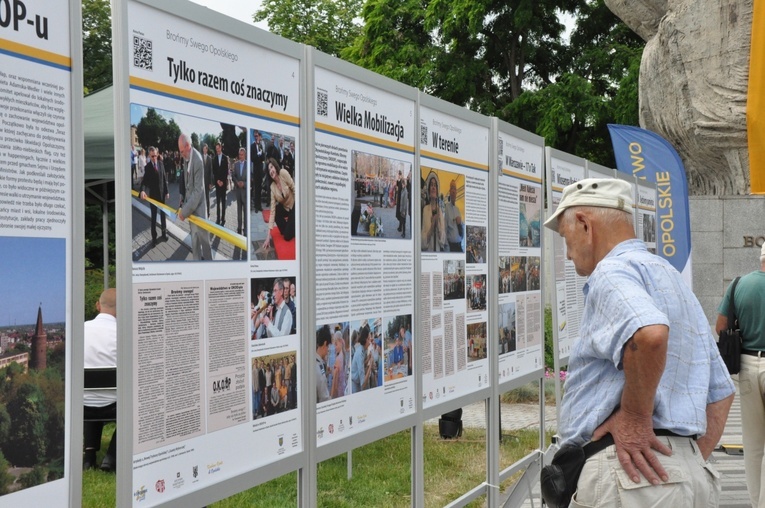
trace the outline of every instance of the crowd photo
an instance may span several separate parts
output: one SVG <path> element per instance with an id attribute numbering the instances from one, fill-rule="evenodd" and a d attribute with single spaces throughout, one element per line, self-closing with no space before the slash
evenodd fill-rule
<path id="1" fill-rule="evenodd" d="M 466 230 L 467 240 L 467 248 L 466 257 L 467 263 L 474 263 L 481 264 L 486 262 L 486 227 L 480 226 L 467 226 Z"/>
<path id="2" fill-rule="evenodd" d="M 412 348 L 412 315 L 402 315 L 386 319 L 384 343 L 384 381 L 387 382 L 402 378 L 412 374 L 413 353 Z"/>
<path id="3" fill-rule="evenodd" d="M 500 304 L 499 309 L 499 355 L 512 352 L 516 350 L 516 306 L 515 302 Z"/>
<path id="4" fill-rule="evenodd" d="M 465 260 L 443 260 L 443 296 L 444 300 L 450 300 L 461 299 L 465 297 Z"/>
<path id="5" fill-rule="evenodd" d="M 487 294 L 486 275 L 484 274 L 467 275 L 467 295 L 466 295 L 468 311 L 482 311 L 487 309 Z"/>
<path id="6" fill-rule="evenodd" d="M 281 277 L 277 278 L 265 278 L 251 279 L 250 286 L 250 332 L 252 341 L 274 337 L 293 335 L 297 333 L 296 285 L 294 277 Z"/>
<path id="7" fill-rule="evenodd" d="M 252 419 L 254 420 L 297 408 L 298 394 L 298 370 L 296 362 L 296 351 L 251 358 L 252 376 Z"/>
<path id="8" fill-rule="evenodd" d="M 256 129 L 251 129 L 249 149 L 250 155 L 249 201 L 248 205 L 249 229 L 251 248 L 251 260 L 296 260 L 296 208 L 297 202 L 295 176 L 296 168 L 295 137 Z"/>
<path id="9" fill-rule="evenodd" d="M 350 233 L 352 237 L 383 237 L 395 239 L 411 239 L 411 204 L 412 198 L 411 163 L 358 151 L 352 151 L 351 156 L 351 229 Z"/>
<path id="10" fill-rule="evenodd" d="M 246 158 L 247 130 L 242 127 L 143 106 L 131 103 L 131 185 L 133 192 L 132 222 L 133 230 L 133 260 L 138 262 L 235 260 L 247 259 L 247 250 L 244 201 L 246 194 L 247 166 Z"/>
<path id="11" fill-rule="evenodd" d="M 352 393 L 356 393 L 370 389 L 381 387 L 383 383 L 382 360 L 382 318 L 351 321 L 351 373 Z"/>
<path id="12" fill-rule="evenodd" d="M 467 325 L 467 349 L 467 358 L 469 362 L 487 358 L 487 322 L 480 322 L 478 323 L 472 323 Z"/>
<path id="13" fill-rule="evenodd" d="M 319 326 L 317 330 L 317 345 L 315 363 L 316 361 L 317 403 L 346 396 L 351 394 L 350 373 L 350 326 L 348 322 L 342 322 Z M 320 346 L 318 339 L 320 335 L 328 340 Z"/>

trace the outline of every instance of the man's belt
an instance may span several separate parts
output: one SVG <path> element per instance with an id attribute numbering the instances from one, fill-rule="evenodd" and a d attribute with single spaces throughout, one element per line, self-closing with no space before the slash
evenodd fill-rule
<path id="1" fill-rule="evenodd" d="M 765 357 L 765 351 L 756 350 L 744 349 L 742 347 L 741 353 L 744 354 L 761 358 Z"/>
<path id="2" fill-rule="evenodd" d="M 613 436 L 609 433 L 599 440 L 597 441 L 592 441 L 583 446 L 584 455 L 586 460 L 609 446 L 614 444 Z M 655 436 L 669 436 L 690 438 L 695 440 L 697 436 L 684 436 L 669 430 L 663 429 L 654 429 Z"/>

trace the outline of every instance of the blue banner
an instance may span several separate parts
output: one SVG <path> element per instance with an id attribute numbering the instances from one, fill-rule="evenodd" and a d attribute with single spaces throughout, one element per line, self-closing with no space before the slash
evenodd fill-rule
<path id="1" fill-rule="evenodd" d="M 657 253 L 669 261 L 680 272 L 686 274 L 686 280 L 690 280 L 690 264 L 691 242 L 687 182 L 683 164 L 674 148 L 662 137 L 650 131 L 632 126 L 608 124 L 618 170 L 657 184 L 658 195 L 657 218 Z"/>

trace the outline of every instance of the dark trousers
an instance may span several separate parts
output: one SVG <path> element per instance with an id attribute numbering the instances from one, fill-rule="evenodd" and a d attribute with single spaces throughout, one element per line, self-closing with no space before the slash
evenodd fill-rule
<path id="1" fill-rule="evenodd" d="M 243 232 L 246 236 L 246 213 L 247 209 L 246 204 L 246 188 L 241 190 L 237 189 L 237 198 L 236 202 L 237 206 L 237 230 Z"/>
<path id="2" fill-rule="evenodd" d="M 104 424 L 110 421 L 116 421 L 116 403 L 103 407 L 95 407 L 85 406 L 83 411 L 84 419 L 83 425 L 84 433 L 84 446 L 87 451 L 93 450 L 95 452 L 99 451 L 101 447 L 101 440 Z M 116 458 L 116 430 L 112 437 L 106 453 L 106 454 Z M 97 419 L 100 421 L 89 421 L 89 419 Z"/>
<path id="3" fill-rule="evenodd" d="M 251 198 L 253 205 L 254 211 L 262 211 L 262 194 L 263 174 L 261 170 L 254 170 L 251 181 Z"/>
<path id="4" fill-rule="evenodd" d="M 222 224 L 225 220 L 226 204 L 226 195 L 227 191 L 225 181 L 224 185 L 219 187 L 216 183 L 216 204 L 217 222 Z"/>
<path id="5" fill-rule="evenodd" d="M 158 212 L 158 208 L 154 205 L 150 203 L 151 215 L 151 231 L 152 239 L 156 241 L 157 235 L 156 226 L 156 222 Z M 160 217 L 161 225 L 162 235 L 166 235 L 166 216 L 164 213 L 160 213 Z"/>

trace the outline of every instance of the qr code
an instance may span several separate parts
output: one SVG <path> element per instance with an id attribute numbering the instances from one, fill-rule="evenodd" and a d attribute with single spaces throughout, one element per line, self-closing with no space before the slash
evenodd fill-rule
<path id="1" fill-rule="evenodd" d="M 427 145 L 427 141 L 428 131 L 427 125 L 421 124 L 421 128 L 420 139 L 421 145 Z"/>
<path id="2" fill-rule="evenodd" d="M 326 91 L 318 90 L 317 93 L 317 115 L 327 117 L 328 115 L 328 95 Z"/>
<path id="3" fill-rule="evenodd" d="M 152 41 L 134 35 L 133 42 L 133 51 L 134 55 L 133 60 L 133 66 L 147 70 L 153 70 L 153 60 Z"/>

